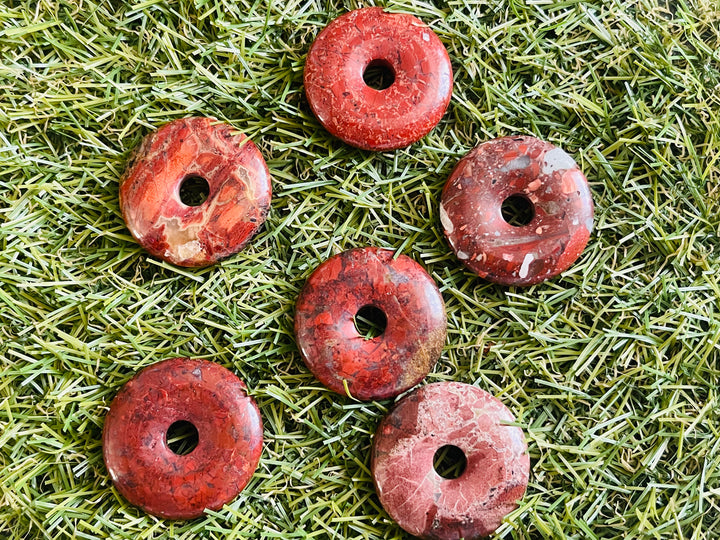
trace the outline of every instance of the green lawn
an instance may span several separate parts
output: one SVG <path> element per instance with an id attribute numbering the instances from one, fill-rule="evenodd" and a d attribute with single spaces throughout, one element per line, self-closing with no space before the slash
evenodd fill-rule
<path id="1" fill-rule="evenodd" d="M 430 2 L 399 0 L 380 4 L 419 16 L 434 29 L 448 49 L 455 73 L 454 96 L 442 123 L 420 142 L 396 152 L 374 153 L 354 149 L 329 135 L 311 114 L 301 85 L 304 59 L 312 39 L 332 19 L 360 2 L 209 0 L 3 0 L 0 19 L 0 539 L 69 538 L 405 538 L 379 505 L 368 468 L 373 431 L 393 401 L 359 403 L 324 390 L 302 363 L 293 338 L 294 302 L 306 278 L 319 263 L 347 247 L 374 245 L 394 248 L 422 263 L 439 284 L 448 310 L 448 338 L 443 355 L 427 382 L 453 380 L 474 384 L 496 395 L 514 412 L 527 434 L 533 470 L 526 498 L 499 531 L 501 538 L 719 538 L 720 515 L 720 5 L 717 0 L 509 0 Z M 247 382 L 265 420 L 265 449 L 257 472 L 243 494 L 220 511 L 190 522 L 165 522 L 132 507 L 114 491 L 102 460 L 101 433 L 108 405 L 121 386 L 139 369 L 171 356 L 203 357 L 229 368 Z M 440 190 L 457 160 L 482 140 L 514 133 L 533 134 L 563 147 L 575 157 L 590 181 L 596 208 L 596 228 L 580 261 L 561 277 L 528 289 L 493 286 L 464 270 L 443 238 L 438 216 Z M 176 268 L 148 257 L 130 236 L 119 211 L 118 181 L 130 153 L 145 134 L 171 120 L 190 115 L 210 115 L 230 123 L 255 140 L 273 173 L 274 198 L 266 226 L 244 251 L 214 267 L 198 270 Z"/>

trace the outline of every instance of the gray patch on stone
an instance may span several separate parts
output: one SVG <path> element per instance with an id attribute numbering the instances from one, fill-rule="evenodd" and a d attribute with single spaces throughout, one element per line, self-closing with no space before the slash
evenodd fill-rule
<path id="1" fill-rule="evenodd" d="M 499 170 L 506 172 L 527 168 L 532 162 L 531 158 L 525 154 L 514 159 L 508 163 Z"/>
<path id="2" fill-rule="evenodd" d="M 543 173 L 550 174 L 555 171 L 561 170 L 565 170 L 577 167 L 577 165 L 573 158 L 560 148 L 554 148 L 545 154 L 545 159 L 543 167 Z"/>

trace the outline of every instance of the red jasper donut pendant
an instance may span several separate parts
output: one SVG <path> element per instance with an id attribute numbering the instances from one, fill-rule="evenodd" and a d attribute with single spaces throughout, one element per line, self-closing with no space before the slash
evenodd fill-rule
<path id="1" fill-rule="evenodd" d="M 526 489 L 529 476 L 530 462 L 522 429 L 506 424 L 514 421 L 514 417 L 500 401 L 481 389 L 457 382 L 443 382 L 422 387 L 403 398 L 383 420 L 376 431 L 372 452 L 372 469 L 377 492 L 383 507 L 398 524 L 409 533 L 419 537 L 438 540 L 473 539 L 489 535 L 501 524 L 503 517 L 516 508 Z M 457 477 L 445 478 L 436 471 L 433 461 L 437 451 L 448 446 L 455 447 L 466 460 L 464 471 Z"/>
<path id="2" fill-rule="evenodd" d="M 452 90 L 452 67 L 445 47 L 431 29 L 416 17 L 407 14 L 387 13 L 379 6 L 351 11 L 332 21 L 318 36 L 310 48 L 305 66 L 304 81 L 307 97 L 314 114 L 329 132 L 351 145 L 368 150 L 391 150 L 405 147 L 424 137 L 441 119 L 450 101 Z M 394 81 L 388 88 L 378 90 L 365 83 L 363 76 L 369 66 L 381 66 Z"/>
<path id="3" fill-rule="evenodd" d="M 443 299 L 433 280 L 420 265 L 404 255 L 394 258 L 394 251 L 375 248 L 349 250 L 331 258 L 319 266 L 308 279 L 297 301 L 295 321 L 296 338 L 303 360 L 319 381 L 335 392 L 346 394 L 345 383 L 351 395 L 361 400 L 382 399 L 394 396 L 414 386 L 428 374 L 441 354 L 446 334 L 446 317 Z M 387 324 L 383 334 L 371 339 L 361 336 L 355 326 L 355 315 L 369 305 L 385 314 Z"/>
<path id="4" fill-rule="evenodd" d="M 238 495 L 248 482 L 256 469 L 262 450 L 263 434 L 260 413 L 253 399 L 247 395 L 245 384 L 227 369 L 207 361 L 176 358 L 155 364 L 141 371 L 122 388 L 112 403 L 106 419 L 103 435 L 103 450 L 105 463 L 116 488 L 131 503 L 156 516 L 173 519 L 190 519 L 201 515 L 205 509 L 218 509 Z M 198 431 L 198 444 L 189 454 L 179 456 L 169 448 L 167 441 L 168 428 L 177 421 L 189 421 Z"/>
<path id="5" fill-rule="evenodd" d="M 553 277 L 568 269 L 581 254 L 587 243 L 593 227 L 594 208 L 591 194 L 586 178 L 571 157 L 559 148 L 533 137 L 522 136 L 495 139 L 479 145 L 458 163 L 444 187 L 440 209 L 440 217 L 446 237 L 457 256 L 466 266 L 481 277 L 505 285 L 532 285 Z M 533 209 L 534 214 L 525 225 L 515 226 L 507 222 L 502 215 L 502 204 L 510 198 L 518 198 Z"/>
<path id="6" fill-rule="evenodd" d="M 121 181 L 120 206 L 128 228 L 139 243 L 154 255 L 179 266 L 205 266 L 238 252 L 257 231 L 264 221 L 270 205 L 271 193 L 270 173 L 264 160 L 256 146 L 242 134 L 236 133 L 232 127 L 209 118 L 186 118 L 171 122 L 145 138 L 131 160 Z M 205 191 L 206 200 L 200 204 L 183 202 L 182 191 L 187 182 L 196 183 L 197 189 Z"/>

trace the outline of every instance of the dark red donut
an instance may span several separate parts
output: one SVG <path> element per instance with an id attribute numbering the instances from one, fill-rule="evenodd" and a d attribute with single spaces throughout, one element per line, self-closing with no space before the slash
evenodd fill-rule
<path id="1" fill-rule="evenodd" d="M 308 367 L 325 386 L 338 393 L 346 394 L 345 383 L 351 396 L 361 400 L 382 399 L 394 396 L 414 386 L 428 374 L 441 354 L 446 334 L 446 317 L 443 299 L 435 283 L 422 267 L 407 256 L 401 255 L 396 258 L 394 251 L 375 248 L 365 248 L 346 251 L 329 259 L 318 267 L 308 279 L 297 301 L 295 321 L 296 338 L 303 359 Z M 385 313 L 387 325 L 383 334 L 372 339 L 366 339 L 357 332 L 354 320 L 357 313 L 365 306 L 373 306 Z"/>
<path id="2" fill-rule="evenodd" d="M 113 401 L 106 419 L 103 436 L 103 450 L 105 463 L 116 488 L 131 503 L 156 516 L 173 519 L 188 519 L 200 516 L 206 508 L 216 510 L 237 496 L 247 484 L 257 467 L 262 450 L 263 432 L 260 413 L 253 399 L 247 395 L 245 384 L 227 369 L 207 361 L 176 358 L 155 364 L 141 371 L 122 388 Z M 169 427 L 177 421 L 188 421 L 198 430 L 198 445 L 187 455 L 176 455 L 168 446 L 166 437 Z"/>
<path id="3" fill-rule="evenodd" d="M 317 36 L 308 53 L 304 74 L 305 91 L 314 114 L 329 132 L 351 145 L 368 150 L 391 150 L 405 147 L 424 137 L 441 119 L 450 101 L 452 90 L 452 68 L 448 54 L 443 44 L 430 28 L 417 18 L 409 14 L 387 13 L 380 6 L 353 10 L 335 19 Z M 381 65 L 394 73 L 394 83 L 384 90 L 376 90 L 365 83 L 363 76 L 370 63 Z"/>
<path id="4" fill-rule="evenodd" d="M 532 285 L 553 277 L 568 269 L 581 254 L 587 243 L 593 227 L 594 206 L 587 180 L 574 160 L 560 148 L 533 137 L 520 136 L 495 139 L 479 145 L 458 163 L 444 187 L 440 209 L 440 217 L 446 237 L 457 256 L 466 266 L 483 278 L 505 285 Z M 514 226 L 504 220 L 501 210 L 503 202 L 512 196 L 518 196 L 528 201 L 535 211 L 528 225 Z"/>
<path id="5" fill-rule="evenodd" d="M 180 266 L 205 266 L 238 252 L 257 231 L 264 221 L 270 205 L 271 193 L 270 173 L 260 152 L 251 141 L 228 125 L 211 118 L 186 118 L 171 122 L 145 138 L 134 154 L 121 180 L 120 204 L 124 219 L 136 240 L 153 255 Z M 180 198 L 180 187 L 186 179 L 205 179 L 209 188 L 207 199 L 199 206 L 187 206 Z"/>
<path id="6" fill-rule="evenodd" d="M 371 467 L 378 496 L 385 510 L 404 530 L 418 537 L 438 540 L 473 539 L 489 535 L 500 525 L 504 516 L 516 508 L 526 489 L 529 476 L 530 462 L 522 429 L 507 424 L 515 421 L 513 415 L 500 401 L 481 389 L 463 383 L 443 382 L 425 386 L 404 397 L 380 423 L 374 438 Z M 447 444 L 460 448 L 467 461 L 464 471 L 458 478 L 446 479 L 437 473 L 433 464 L 435 453 Z"/>

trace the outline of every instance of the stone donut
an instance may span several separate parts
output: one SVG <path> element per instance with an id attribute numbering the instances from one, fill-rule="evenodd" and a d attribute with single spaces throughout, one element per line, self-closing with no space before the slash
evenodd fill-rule
<path id="1" fill-rule="evenodd" d="M 378 496 L 385 510 L 404 530 L 418 537 L 437 540 L 474 539 L 489 535 L 499 527 L 505 515 L 514 510 L 525 492 L 528 483 L 530 462 L 522 429 L 507 424 L 515 420 L 509 410 L 497 399 L 477 387 L 457 382 L 441 382 L 422 387 L 402 399 L 380 423 L 375 435 L 371 455 L 371 467 Z M 456 446 L 464 455 L 467 464 L 459 477 L 450 479 L 440 476 L 434 466 L 435 452 L 447 445 Z"/>
<path id="2" fill-rule="evenodd" d="M 417 262 L 402 254 L 396 258 L 394 251 L 375 248 L 360 248 L 343 252 L 322 263 L 308 279 L 297 300 L 295 322 L 295 334 L 303 360 L 320 382 L 333 391 L 363 400 L 382 399 L 394 396 L 414 386 L 428 374 L 441 354 L 446 334 L 446 317 L 443 299 L 434 281 Z M 355 327 L 354 318 L 361 308 L 372 306 L 385 313 L 387 324 L 384 333 L 372 339 L 361 336 Z"/>
<path id="3" fill-rule="evenodd" d="M 304 74 L 305 91 L 313 113 L 329 132 L 349 144 L 367 150 L 391 150 L 405 147 L 424 137 L 441 119 L 450 101 L 452 90 L 452 67 L 445 47 L 433 31 L 419 19 L 409 14 L 388 13 L 379 7 L 369 7 L 348 12 L 331 22 L 316 38 L 308 53 Z M 387 88 L 379 90 L 367 85 L 362 77 L 370 65 L 382 66 L 394 74 L 394 82 Z"/>
<path id="4" fill-rule="evenodd" d="M 594 207 L 587 180 L 574 160 L 560 148 L 533 137 L 520 136 L 495 139 L 481 144 L 460 160 L 447 181 L 442 193 L 440 219 L 450 245 L 461 262 L 482 278 L 505 285 L 532 285 L 553 277 L 568 269 L 584 250 L 593 228 Z M 533 207 L 534 216 L 525 226 L 514 226 L 504 220 L 501 209 L 504 201 L 512 196 L 522 198 Z"/>
<path id="5" fill-rule="evenodd" d="M 134 377 L 122 388 L 113 401 L 105 422 L 103 437 L 104 461 L 116 488 L 128 501 L 155 516 L 172 519 L 188 519 L 201 516 L 206 508 L 216 510 L 237 496 L 247 484 L 256 469 L 262 451 L 263 435 L 262 422 L 259 411 L 253 399 L 247 395 L 245 384 L 227 369 L 208 361 L 174 358 L 149 366 Z M 188 421 L 198 430 L 198 444 L 189 454 L 179 456 L 169 448 L 166 440 L 168 428 L 177 421 Z"/>
<path id="6" fill-rule="evenodd" d="M 195 117 L 175 120 L 146 137 L 134 154 L 121 180 L 120 205 L 124 219 L 134 238 L 150 253 L 178 266 L 207 266 L 238 252 L 258 230 L 264 221 L 270 205 L 271 195 L 271 182 L 269 170 L 257 147 L 244 135 L 236 132 L 232 127 L 210 118 Z M 206 200 L 197 206 L 186 205 L 181 198 L 180 187 L 188 178 L 207 182 L 209 192 Z"/>

